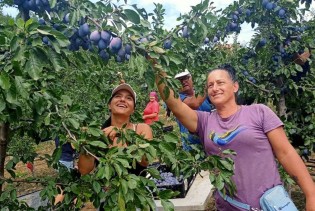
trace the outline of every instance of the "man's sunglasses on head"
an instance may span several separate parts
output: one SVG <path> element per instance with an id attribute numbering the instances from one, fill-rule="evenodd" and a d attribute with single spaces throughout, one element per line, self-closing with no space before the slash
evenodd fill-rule
<path id="1" fill-rule="evenodd" d="M 192 76 L 189 75 L 184 76 L 177 79 L 181 81 L 187 80 Z"/>

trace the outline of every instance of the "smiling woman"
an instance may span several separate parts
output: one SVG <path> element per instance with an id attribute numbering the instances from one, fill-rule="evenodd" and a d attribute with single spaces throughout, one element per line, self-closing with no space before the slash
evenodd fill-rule
<path id="1" fill-rule="evenodd" d="M 233 150 L 237 155 L 231 157 L 235 162 L 233 179 L 238 193 L 234 196 L 223 196 L 221 191 L 216 190 L 215 194 L 216 206 L 218 210 L 222 211 L 239 210 L 262 210 L 265 206 L 265 201 L 272 196 L 267 194 L 281 190 L 284 198 L 286 194 L 281 186 L 282 183 L 278 169 L 278 164 L 275 159 L 283 166 L 285 170 L 297 183 L 305 194 L 306 202 L 306 210 L 315 210 L 315 185 L 305 165 L 289 141 L 284 130 L 284 124 L 274 112 L 264 104 L 254 104 L 247 106 L 237 104 L 235 95 L 239 89 L 235 69 L 230 65 L 223 65 L 223 66 L 210 70 L 207 76 L 207 93 L 216 110 L 210 112 L 200 111 L 196 111 L 192 109 L 174 95 L 174 91 L 170 89 L 168 98 L 164 94 L 165 84 L 161 82 L 162 77 L 166 77 L 166 73 L 161 71 L 160 74 L 156 74 L 156 84 L 162 98 L 179 121 L 191 132 L 199 136 L 206 155 L 222 155 L 223 150 Z M 294 205 L 288 200 L 284 202 L 279 199 L 277 202 L 278 207 L 286 206 L 289 202 L 293 209 Z M 152 64 L 157 64 L 153 59 Z"/>
<path id="2" fill-rule="evenodd" d="M 102 131 L 103 129 L 105 135 L 112 141 L 112 145 L 109 147 L 127 147 L 128 143 L 117 142 L 120 135 L 117 129 L 125 128 L 127 130 L 134 130 L 138 135 L 143 135 L 145 139 L 150 140 L 153 138 L 152 131 L 149 125 L 142 123 L 130 123 L 130 116 L 134 113 L 135 109 L 136 101 L 136 94 L 132 88 L 129 84 L 123 83 L 114 88 L 108 103 L 108 106 L 111 113 L 110 118 L 106 120 L 102 126 Z M 89 160 L 88 164 L 86 164 L 86 161 L 84 166 L 78 166 L 80 173 L 84 175 L 92 171 L 94 168 L 95 159 L 90 156 L 88 156 L 92 158 L 86 158 L 86 154 L 85 156 L 80 156 L 79 159 Z M 136 168 L 132 170 L 134 174 L 137 174 L 143 170 L 148 164 L 145 158 L 140 162 L 139 162 Z"/>
<path id="3" fill-rule="evenodd" d="M 105 121 L 101 128 L 105 134 L 112 143 L 109 147 L 117 147 L 121 148 L 129 146 L 127 142 L 123 143 L 118 141 L 121 132 L 125 130 L 134 130 L 137 134 L 142 135 L 145 139 L 150 140 L 153 138 L 152 131 L 149 125 L 142 123 L 134 123 L 130 122 L 130 116 L 134 113 L 135 109 L 136 101 L 136 94 L 133 89 L 129 84 L 123 83 L 114 88 L 108 103 L 108 107 L 111 113 L 110 118 Z M 83 175 L 90 173 L 98 162 L 96 162 L 95 158 L 90 155 L 84 154 L 79 155 L 78 169 L 82 176 Z M 147 167 L 148 163 L 147 159 L 143 156 L 140 162 L 136 163 L 136 167 L 128 170 L 130 174 L 140 175 L 141 172 Z M 104 203 L 101 203 L 99 211 L 103 210 Z M 120 129 L 125 128 L 122 130 Z"/>

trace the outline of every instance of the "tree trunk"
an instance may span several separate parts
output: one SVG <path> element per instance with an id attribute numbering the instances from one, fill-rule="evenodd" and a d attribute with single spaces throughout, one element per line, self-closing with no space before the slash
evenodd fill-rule
<path id="1" fill-rule="evenodd" d="M 5 160 L 7 147 L 9 134 L 9 123 L 0 123 L 0 177 L 3 177 L 4 175 Z M 0 193 L 2 193 L 2 186 L 0 183 Z"/>
<path id="2" fill-rule="evenodd" d="M 29 10 L 25 10 L 22 6 L 21 4 L 19 7 L 18 5 L 18 9 L 20 13 L 21 17 L 25 22 L 29 19 L 30 19 Z"/>
<path id="3" fill-rule="evenodd" d="M 283 117 L 283 115 L 286 119 L 287 117 L 286 111 L 287 109 L 285 102 L 285 96 L 282 94 L 279 101 L 278 106 L 278 113 L 280 117 Z"/>

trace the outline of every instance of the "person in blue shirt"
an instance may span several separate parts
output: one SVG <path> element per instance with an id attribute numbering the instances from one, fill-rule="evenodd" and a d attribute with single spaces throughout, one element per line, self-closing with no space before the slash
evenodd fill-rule
<path id="1" fill-rule="evenodd" d="M 61 146 L 61 150 L 62 150 L 61 156 L 59 160 L 59 164 L 60 163 L 66 167 L 67 167 L 68 170 L 74 169 L 75 150 L 72 146 L 70 142 L 67 142 Z M 60 145 L 60 141 L 58 136 L 56 139 L 55 137 L 55 144 L 56 148 Z"/>
<path id="2" fill-rule="evenodd" d="M 195 110 L 205 111 L 209 111 L 210 112 L 212 108 L 212 105 L 207 95 L 205 93 L 203 96 L 199 95 L 195 95 L 194 87 L 192 77 L 189 71 L 187 69 L 183 72 L 179 73 L 175 75 L 175 79 L 179 80 L 182 86 L 179 93 L 179 96 L 182 102 L 183 102 L 191 108 Z M 183 126 L 178 120 L 177 122 L 181 133 L 181 137 L 183 149 L 188 151 L 192 148 L 188 145 L 191 144 L 200 144 L 200 142 L 199 137 L 193 134 L 189 133 L 188 129 Z"/>

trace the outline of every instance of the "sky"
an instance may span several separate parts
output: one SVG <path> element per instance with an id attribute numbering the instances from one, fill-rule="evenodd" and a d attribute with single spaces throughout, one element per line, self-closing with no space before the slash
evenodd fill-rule
<path id="1" fill-rule="evenodd" d="M 191 6 L 193 6 L 201 2 L 198 0 L 152 0 L 154 1 L 146 0 L 131 0 L 133 1 L 128 1 L 128 3 L 134 3 L 138 5 L 140 5 L 149 11 L 154 9 L 154 5 L 152 2 L 158 3 L 162 4 L 166 11 L 164 12 L 166 13 L 165 18 L 165 24 L 167 29 L 170 29 L 174 27 L 178 24 L 179 24 L 176 20 L 180 13 L 185 14 L 183 13 L 187 13 L 191 10 Z M 238 42 L 245 44 L 249 43 L 249 42 L 251 38 L 254 33 L 254 31 L 249 24 L 245 23 L 241 25 L 242 29 L 240 34 L 238 38 Z M 215 9 L 223 9 L 234 2 L 234 0 L 209 0 L 214 3 L 211 5 L 217 8 Z M 232 43 L 233 41 L 232 37 L 231 36 L 229 40 L 228 38 L 228 42 Z"/>
<path id="2" fill-rule="evenodd" d="M 128 0 L 127 4 L 136 4 L 140 7 L 146 8 L 146 11 L 151 12 L 154 8 L 153 2 L 162 4 L 166 11 L 165 20 L 165 27 L 168 29 L 174 28 L 179 23 L 175 20 L 180 14 L 184 14 L 190 11 L 191 7 L 201 2 L 197 0 Z M 243 24 L 241 32 L 238 38 L 238 42 L 244 44 L 248 43 L 250 39 L 254 32 L 251 27 L 247 24 Z M 225 8 L 235 0 L 212 0 L 214 6 L 218 9 L 223 9 Z M 4 8 L 3 12 L 12 16 L 16 16 L 17 12 L 16 8 Z M 232 42 L 232 38 L 230 38 L 228 42 Z M 121 3 L 124 0 L 120 0 Z"/>

